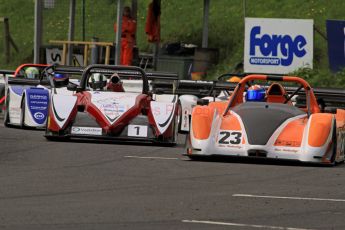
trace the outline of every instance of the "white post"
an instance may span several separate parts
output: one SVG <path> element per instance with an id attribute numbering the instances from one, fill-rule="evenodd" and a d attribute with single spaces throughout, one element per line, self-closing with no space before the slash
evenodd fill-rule
<path id="1" fill-rule="evenodd" d="M 116 37 L 115 44 L 116 42 L 115 51 L 115 65 L 120 65 L 121 46 L 121 42 L 122 24 L 122 15 L 123 7 L 122 0 L 118 0 L 117 9 L 117 28 Z"/>
<path id="2" fill-rule="evenodd" d="M 70 0 L 70 4 L 69 19 L 69 28 L 68 37 L 68 41 L 73 41 L 74 39 L 74 33 L 75 11 L 76 1 L 74 0 Z M 72 64 L 73 46 L 74 45 L 70 44 L 68 46 L 67 64 L 67 65 L 71 65 Z"/>

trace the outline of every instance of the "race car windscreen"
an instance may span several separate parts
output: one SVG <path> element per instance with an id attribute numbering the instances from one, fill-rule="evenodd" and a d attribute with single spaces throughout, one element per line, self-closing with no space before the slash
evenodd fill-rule
<path id="1" fill-rule="evenodd" d="M 278 81 L 280 82 L 272 81 L 264 81 L 258 80 L 256 81 L 252 81 L 247 83 L 246 88 L 244 95 L 243 95 L 245 100 L 246 100 L 246 96 L 248 92 L 248 89 L 253 88 L 253 86 L 259 86 L 263 89 L 265 93 L 265 97 L 263 100 L 267 102 L 271 102 L 269 97 L 276 98 L 272 101 L 278 102 L 277 101 L 278 98 L 279 102 L 284 103 L 290 102 L 294 105 L 298 107 L 306 107 L 306 94 L 304 89 L 299 83 L 295 82 L 286 82 Z M 279 100 L 279 95 L 281 98 L 281 100 Z M 304 98 L 301 101 L 300 98 Z"/>
<path id="2" fill-rule="evenodd" d="M 87 88 L 92 91 L 125 92 L 138 93 L 142 93 L 143 89 L 143 81 L 141 77 L 141 76 L 136 75 L 132 75 L 117 73 L 106 73 L 92 72 L 89 77 L 88 79 Z"/>

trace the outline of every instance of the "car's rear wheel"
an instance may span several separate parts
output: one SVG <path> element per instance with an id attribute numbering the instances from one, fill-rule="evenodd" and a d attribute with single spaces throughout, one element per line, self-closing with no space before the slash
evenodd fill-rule
<path id="1" fill-rule="evenodd" d="M 190 160 L 197 161 L 201 161 L 205 159 L 201 156 L 193 155 L 188 155 L 188 157 Z"/>
<path id="2" fill-rule="evenodd" d="M 4 123 L 5 127 L 9 127 L 10 125 L 9 110 L 9 105 L 10 95 L 8 91 L 7 96 L 5 102 L 5 108 L 4 119 Z"/>
<path id="3" fill-rule="evenodd" d="M 181 133 L 182 131 L 182 107 L 180 101 L 178 101 L 178 114 L 177 112 L 178 116 L 177 114 L 178 118 L 178 132 Z"/>
<path id="4" fill-rule="evenodd" d="M 0 101 L 4 96 L 5 98 L 5 85 L 4 84 L 0 84 Z M 4 102 L 1 102 L 0 105 L 0 111 L 1 113 L 4 107 Z"/>
<path id="5" fill-rule="evenodd" d="M 22 101 L 21 105 L 21 109 L 20 122 L 20 128 L 25 128 L 25 97 L 24 95 Z"/>
<path id="6" fill-rule="evenodd" d="M 178 143 L 178 136 L 180 129 L 180 122 L 181 106 L 179 102 L 177 105 L 177 116 L 176 114 L 174 120 L 173 135 L 172 142 L 177 145 Z"/>
<path id="7" fill-rule="evenodd" d="M 332 154 L 330 158 L 330 163 L 331 165 L 335 165 L 336 161 L 337 147 L 337 142 L 336 127 L 336 123 L 334 120 L 333 125 L 332 139 L 331 154 Z"/>

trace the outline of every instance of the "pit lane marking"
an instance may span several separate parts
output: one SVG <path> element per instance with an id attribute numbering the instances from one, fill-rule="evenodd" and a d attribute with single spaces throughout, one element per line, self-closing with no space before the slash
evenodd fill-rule
<path id="1" fill-rule="evenodd" d="M 293 197 L 275 196 L 266 196 L 260 195 L 242 194 L 234 194 L 231 196 L 236 197 L 241 197 L 258 198 L 276 199 L 284 199 L 299 200 L 303 200 L 320 201 L 338 202 L 345 202 L 345 199 L 334 199 L 320 198 L 302 197 Z"/>
<path id="2" fill-rule="evenodd" d="M 312 229 L 301 228 L 285 227 L 278 226 L 260 225 L 255 225 L 238 223 L 224 222 L 209 221 L 197 220 L 182 220 L 183 223 L 187 223 L 206 224 L 214 225 L 233 226 L 244 227 L 259 228 L 272 229 L 291 230 L 314 230 Z"/>
<path id="3" fill-rule="evenodd" d="M 126 158 L 131 158 L 146 159 L 153 159 L 168 160 L 179 160 L 179 158 L 174 158 L 158 157 L 148 157 L 132 156 L 123 156 Z"/>

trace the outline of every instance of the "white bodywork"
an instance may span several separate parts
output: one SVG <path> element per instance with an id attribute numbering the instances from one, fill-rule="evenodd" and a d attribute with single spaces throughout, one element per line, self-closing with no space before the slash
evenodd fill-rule
<path id="1" fill-rule="evenodd" d="M 332 140 L 332 129 L 330 132 L 326 142 L 320 147 L 313 147 L 308 144 L 308 132 L 310 124 L 313 118 L 313 114 L 309 119 L 307 124 L 304 130 L 302 142 L 300 147 L 278 146 L 274 146 L 274 144 L 281 132 L 287 124 L 294 120 L 302 118 L 308 115 L 301 115 L 288 119 L 277 128 L 265 145 L 252 145 L 248 143 L 248 140 L 244 125 L 239 115 L 232 111 L 230 113 L 235 116 L 236 116 L 240 123 L 241 127 L 241 131 L 225 130 L 220 130 L 221 122 L 221 116 L 215 111 L 210 133 L 209 138 L 201 140 L 194 138 L 193 128 L 191 126 L 189 147 L 191 152 L 186 154 L 206 156 L 216 155 L 231 156 L 239 156 L 248 157 L 248 150 L 262 150 L 268 153 L 267 154 L 266 158 L 295 160 L 309 162 L 322 163 L 322 156 L 332 156 L 331 149 L 328 148 Z M 231 140 L 233 140 L 234 136 L 229 135 L 228 140 L 228 144 L 219 144 L 220 136 L 220 132 L 227 132 L 231 133 L 236 132 L 240 132 L 245 141 L 241 141 L 237 144 L 230 144 Z M 329 150 L 329 153 L 325 152 Z"/>
<path id="2" fill-rule="evenodd" d="M 180 122 L 180 132 L 185 132 L 185 133 L 189 132 L 190 128 L 190 118 L 193 107 L 197 105 L 198 96 L 193 95 L 180 95 L 177 102 L 179 104 L 181 111 L 179 115 L 178 121 Z M 122 80 L 126 92 L 142 92 L 142 80 Z M 153 100 L 159 102 L 173 102 L 176 95 L 172 94 L 153 94 Z M 210 96 L 206 97 L 201 98 L 210 101 L 220 101 L 228 97 L 223 91 L 216 98 Z"/>
<path id="3" fill-rule="evenodd" d="M 22 93 L 15 92 L 13 87 L 19 87 L 6 84 L 6 98 L 9 98 L 8 105 L 8 124 L 19 126 L 23 125 L 29 127 L 44 128 L 46 124 L 46 121 L 41 124 L 37 123 L 33 117 L 34 116 L 38 117 L 43 115 L 38 112 L 32 115 L 29 109 L 28 101 L 23 99 L 26 97 L 26 90 L 31 86 L 18 86 L 23 88 Z M 56 91 L 57 94 L 68 95 L 72 95 L 73 93 L 72 91 L 68 91 L 66 87 L 61 88 L 57 88 Z M 51 94 L 51 90 L 44 86 L 39 85 L 35 88 L 41 88 L 47 91 L 49 96 Z M 25 109 L 24 113 L 22 111 L 22 103 L 24 103 L 24 109 Z M 22 117 L 23 113 L 25 115 L 23 120 Z M 22 120 L 24 121 L 22 125 Z"/>

